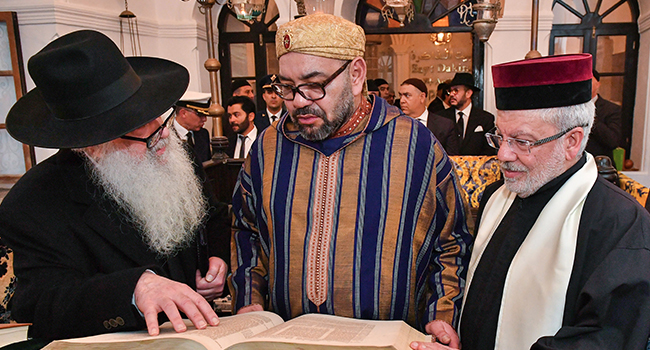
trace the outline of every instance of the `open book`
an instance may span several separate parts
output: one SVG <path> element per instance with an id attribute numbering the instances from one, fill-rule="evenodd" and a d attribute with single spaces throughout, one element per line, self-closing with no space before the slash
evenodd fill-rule
<path id="1" fill-rule="evenodd" d="M 277 314 L 263 311 L 220 318 L 220 325 L 201 330 L 195 329 L 188 320 L 188 330 L 183 333 L 175 333 L 169 321 L 162 326 L 159 336 L 149 336 L 146 331 L 117 333 L 74 339 L 56 341 L 43 348 L 49 350 L 78 349 L 160 349 L 213 350 L 221 349 L 236 350 L 259 349 L 319 349 L 317 350 L 350 348 L 359 349 L 409 349 L 410 341 L 430 341 L 430 337 L 423 334 L 401 321 L 374 321 L 354 319 L 322 314 L 306 314 L 285 322 Z"/>

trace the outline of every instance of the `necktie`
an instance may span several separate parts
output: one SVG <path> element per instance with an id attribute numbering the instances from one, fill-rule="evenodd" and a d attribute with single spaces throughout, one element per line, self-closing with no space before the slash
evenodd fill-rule
<path id="1" fill-rule="evenodd" d="M 190 147 L 194 148 L 194 144 L 192 134 L 192 132 L 188 132 L 186 136 L 187 138 L 187 142 L 190 146 Z"/>
<path id="2" fill-rule="evenodd" d="M 239 135 L 239 138 L 241 142 L 240 145 L 239 155 L 238 158 L 245 158 L 245 141 L 247 138 L 247 136 L 243 135 Z"/>
<path id="3" fill-rule="evenodd" d="M 458 113 L 459 117 L 456 124 L 457 132 L 460 140 L 461 139 L 462 141 L 464 134 L 464 127 L 463 112 L 460 112 Z"/>
<path id="4" fill-rule="evenodd" d="M 276 115 L 272 115 L 270 116 L 271 122 L 271 123 L 275 122 L 277 118 L 277 117 Z"/>

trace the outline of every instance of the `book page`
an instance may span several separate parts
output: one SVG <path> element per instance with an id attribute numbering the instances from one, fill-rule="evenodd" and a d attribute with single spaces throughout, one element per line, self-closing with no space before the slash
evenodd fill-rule
<path id="1" fill-rule="evenodd" d="M 249 340 L 235 345 L 229 348 L 235 350 L 259 348 L 259 344 L 266 343 L 266 348 L 281 349 L 318 349 L 341 348 L 370 349 L 410 349 L 409 345 L 411 341 L 431 341 L 430 337 L 416 330 L 402 321 L 381 321 L 363 320 L 320 314 L 306 314 L 286 322 L 276 327 L 261 333 Z M 276 343 L 271 347 L 270 342 Z"/>
<path id="2" fill-rule="evenodd" d="M 189 320 L 185 320 L 188 330 L 182 333 L 176 333 L 169 321 L 162 325 L 158 336 L 149 336 L 147 331 L 112 333 L 95 336 L 56 341 L 44 348 L 48 350 L 93 349 L 140 349 L 151 348 L 160 349 L 217 350 L 224 349 L 233 344 L 250 338 L 283 322 L 279 316 L 273 313 L 262 311 L 233 316 L 221 317 L 219 325 L 200 330 L 196 329 Z"/>

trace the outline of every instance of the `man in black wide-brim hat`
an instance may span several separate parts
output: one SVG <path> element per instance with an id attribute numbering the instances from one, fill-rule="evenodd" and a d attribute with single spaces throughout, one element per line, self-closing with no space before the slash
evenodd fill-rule
<path id="1" fill-rule="evenodd" d="M 14 267 L 18 282 L 12 302 L 12 317 L 19 322 L 31 322 L 30 336 L 48 340 L 147 328 L 151 335 L 158 334 L 159 313 L 171 320 L 177 332 L 187 329 L 181 318 L 182 312 L 199 328 L 217 324 L 218 320 L 208 301 L 222 293 L 229 255 L 229 225 L 226 206 L 211 199 L 177 136 L 169 131 L 171 108 L 187 88 L 189 76 L 185 68 L 168 60 L 146 57 L 124 57 L 112 41 L 101 33 L 85 30 L 65 35 L 49 44 L 29 60 L 28 67 L 36 86 L 13 106 L 6 119 L 7 130 L 15 139 L 30 145 L 61 149 L 58 153 L 29 170 L 7 195 L 0 207 L 0 236 L 15 253 Z"/>

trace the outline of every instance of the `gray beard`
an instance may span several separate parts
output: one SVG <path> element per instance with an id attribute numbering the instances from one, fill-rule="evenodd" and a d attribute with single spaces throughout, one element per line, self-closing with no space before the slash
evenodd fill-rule
<path id="1" fill-rule="evenodd" d="M 509 162 L 500 162 L 500 166 L 505 170 L 520 171 L 526 171 L 526 178 L 515 181 L 504 178 L 505 185 L 510 191 L 518 194 L 522 199 L 530 196 L 536 192 L 547 183 L 563 173 L 563 159 L 562 146 L 558 140 L 558 144 L 554 149 L 550 156 L 544 160 L 544 164 L 537 164 L 535 171 L 531 172 L 524 166 Z"/>
<path id="2" fill-rule="evenodd" d="M 312 141 L 322 141 L 329 137 L 333 134 L 352 116 L 355 111 L 354 104 L 354 97 L 350 85 L 346 84 L 339 97 L 340 103 L 335 106 L 332 112 L 334 119 L 329 121 L 325 112 L 318 106 L 314 104 L 295 110 L 291 117 L 292 121 L 298 126 L 300 135 L 307 140 Z M 309 127 L 298 123 L 296 116 L 305 114 L 311 114 L 320 118 L 325 123 L 319 128 Z"/>
<path id="3" fill-rule="evenodd" d="M 124 149 L 117 150 L 111 143 L 99 145 L 100 151 L 95 159 L 87 158 L 87 164 L 91 172 L 91 179 L 105 191 L 105 196 L 113 200 L 126 215 L 129 221 L 141 232 L 142 238 L 149 248 L 160 256 L 172 256 L 182 249 L 188 247 L 193 240 L 195 231 L 202 225 L 207 212 L 207 201 L 203 195 L 201 183 L 195 174 L 189 156 L 182 146 L 178 137 L 171 131 L 169 137 L 160 141 L 157 145 L 143 156 L 135 156 Z M 155 152 L 162 147 L 167 147 L 165 152 L 161 157 Z"/>

